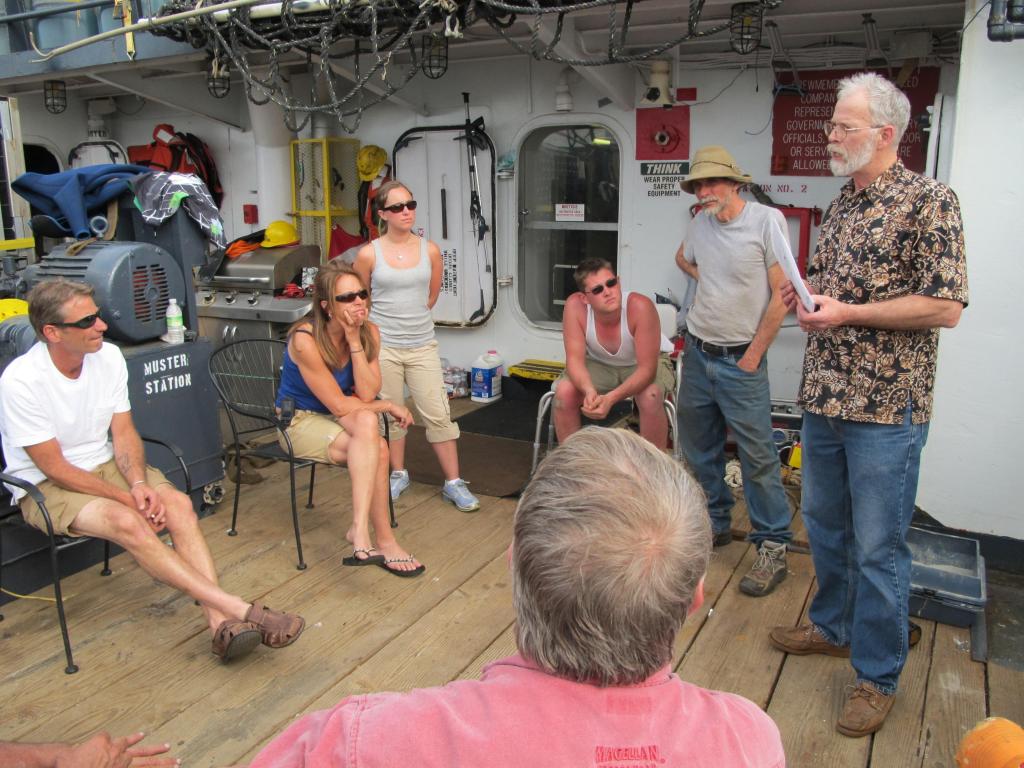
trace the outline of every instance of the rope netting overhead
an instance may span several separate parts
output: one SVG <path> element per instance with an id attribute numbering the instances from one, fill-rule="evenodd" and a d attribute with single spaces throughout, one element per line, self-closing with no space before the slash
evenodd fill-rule
<path id="1" fill-rule="evenodd" d="M 302 130 L 314 113 L 332 114 L 349 133 L 357 129 L 363 111 L 397 93 L 421 70 L 436 78 L 444 72 L 426 60 L 441 39 L 447 53 L 447 39 L 460 37 L 474 25 L 486 25 L 513 48 L 536 59 L 580 67 L 639 62 L 662 54 L 690 39 L 718 34 L 729 28 L 729 20 L 712 26 L 700 27 L 705 0 L 690 0 L 685 32 L 650 46 L 630 43 L 630 27 L 634 6 L 643 0 L 587 0 L 578 3 L 555 0 L 280 0 L 227 10 L 210 9 L 210 13 L 156 27 L 151 31 L 209 51 L 212 71 L 236 70 L 243 78 L 248 99 L 257 104 L 276 102 L 284 111 L 289 129 Z M 605 50 L 591 58 L 572 58 L 558 54 L 565 20 L 575 13 L 607 8 L 608 36 Z M 297 57 L 305 57 L 312 83 L 307 94 L 296 93 L 290 75 Z M 206 0 L 167 0 L 160 12 L 161 16 L 201 9 Z M 782 0 L 762 0 L 749 4 L 764 9 L 776 7 Z M 529 30 L 528 36 L 521 33 L 524 23 Z M 519 32 L 512 34 L 517 21 Z"/>

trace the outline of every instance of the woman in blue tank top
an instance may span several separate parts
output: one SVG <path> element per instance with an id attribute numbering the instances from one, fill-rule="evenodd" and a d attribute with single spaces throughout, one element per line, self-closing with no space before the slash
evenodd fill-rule
<path id="1" fill-rule="evenodd" d="M 441 253 L 437 245 L 414 232 L 416 203 L 410 190 L 397 180 L 382 184 L 376 195 L 381 236 L 359 250 L 354 264 L 364 283 L 371 286 L 374 300 L 372 319 L 380 329 L 382 341 L 381 366 L 383 378 L 382 397 L 404 403 L 404 393 L 407 386 L 421 416 L 427 439 L 435 453 L 445 478 L 441 496 L 465 513 L 479 509 L 479 503 L 460 476 L 456 443 L 460 429 L 451 419 L 431 311 L 440 293 L 443 267 Z M 404 461 L 406 431 L 397 423 L 391 434 L 391 496 L 396 498 L 411 485 Z"/>
<path id="2" fill-rule="evenodd" d="M 277 402 L 279 409 L 290 399 L 296 411 L 286 431 L 295 456 L 348 466 L 351 481 L 353 521 L 346 535 L 354 550 L 342 563 L 350 566 L 377 565 L 396 575 L 406 577 L 421 575 L 426 568 L 399 545 L 389 524 L 388 487 L 389 450 L 379 431 L 378 414 L 385 414 L 404 427 L 412 423 L 412 415 L 402 404 L 376 399 L 381 386 L 379 329 L 368 319 L 370 304 L 368 292 L 357 273 L 338 259 L 322 266 L 315 281 L 312 314 L 295 324 L 289 333 Z"/>

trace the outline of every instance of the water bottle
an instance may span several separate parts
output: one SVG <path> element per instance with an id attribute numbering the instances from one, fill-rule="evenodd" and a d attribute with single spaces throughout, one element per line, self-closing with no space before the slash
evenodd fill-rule
<path id="1" fill-rule="evenodd" d="M 496 350 L 489 350 L 474 361 L 471 374 L 471 401 L 486 403 L 501 399 L 501 379 L 503 371 L 503 360 Z"/>
<path id="2" fill-rule="evenodd" d="M 175 298 L 170 298 L 166 313 L 166 321 L 167 329 L 165 340 L 171 344 L 180 344 L 184 342 L 184 324 L 182 311 Z"/>

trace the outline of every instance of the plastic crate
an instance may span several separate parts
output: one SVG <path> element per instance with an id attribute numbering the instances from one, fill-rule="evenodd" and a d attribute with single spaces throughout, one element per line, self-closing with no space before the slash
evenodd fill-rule
<path id="1" fill-rule="evenodd" d="M 974 660 L 985 661 L 987 657 L 987 640 L 985 620 L 985 606 L 987 602 L 987 588 L 984 558 L 980 555 L 980 543 L 974 539 L 912 527 L 908 531 L 907 542 L 912 554 L 910 608 L 912 615 L 956 626 L 971 628 L 971 653 Z"/>

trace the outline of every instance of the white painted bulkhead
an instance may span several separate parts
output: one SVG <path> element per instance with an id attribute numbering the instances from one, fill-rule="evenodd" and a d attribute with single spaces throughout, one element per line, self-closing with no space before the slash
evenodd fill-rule
<path id="1" fill-rule="evenodd" d="M 1024 283 L 1024 246 L 1022 242 L 1024 158 L 1017 146 L 1024 115 L 1024 42 L 992 43 L 986 37 L 982 14 L 964 33 L 949 181 L 961 201 L 967 243 L 970 303 L 956 329 L 942 331 L 935 399 L 935 413 L 923 459 L 917 504 L 948 526 L 1024 540 L 1024 514 L 1021 509 L 1016 460 L 1024 427 L 1021 384 L 1023 378 L 1021 294 Z M 967 19 L 984 3 L 974 0 L 967 3 Z"/>
<path id="2" fill-rule="evenodd" d="M 1024 43 L 991 43 L 987 38 L 980 18 L 966 36 L 960 65 L 944 64 L 939 88 L 957 108 L 944 113 L 938 168 L 940 179 L 947 168 L 964 205 L 972 302 L 959 328 L 942 334 L 935 416 L 924 458 L 919 505 L 948 526 L 1024 539 L 1024 518 L 1013 509 L 1011 443 L 1024 426 L 1015 386 L 1018 373 L 1015 306 L 1024 268 L 1014 234 L 1020 222 L 1022 158 L 997 138 L 1009 138 L 1022 122 Z M 518 149 L 529 132 L 544 125 L 601 123 L 617 136 L 621 154 L 619 268 L 626 290 L 685 296 L 686 281 L 672 257 L 686 230 L 692 196 L 648 197 L 634 153 L 636 140 L 634 111 L 597 103 L 603 95 L 581 78 L 572 83 L 573 113 L 555 112 L 555 92 L 563 67 L 516 55 L 454 64 L 441 81 L 417 77 L 401 94 L 405 102 L 424 107 L 421 113 L 387 102 L 366 112 L 355 136 L 364 144 L 378 144 L 391 152 L 398 135 L 415 126 L 460 124 L 466 119 L 460 92 L 469 91 L 472 117 L 483 114 L 498 155 Z M 844 181 L 829 177 L 772 177 L 769 173 L 771 145 L 772 74 L 767 68 L 680 71 L 674 67 L 672 87 L 696 87 L 698 100 L 691 108 L 690 154 L 705 144 L 723 144 L 778 203 L 826 208 Z M 281 178 L 274 195 L 267 195 L 267 181 L 259 179 L 256 147 L 246 107 L 236 88 L 229 98 L 236 99 L 239 128 L 151 103 L 136 114 L 111 117 L 110 134 L 124 145 L 146 143 L 156 122 L 170 122 L 205 139 L 217 160 L 226 193 L 223 212 L 229 238 L 257 228 L 242 223 L 242 204 L 259 203 L 262 224 L 286 213 L 269 209 L 280 205 L 291 179 Z M 517 305 L 516 284 L 498 289 L 497 311 L 482 328 L 437 330 L 443 357 L 466 368 L 483 351 L 496 348 L 509 364 L 526 358 L 565 359 L 560 331 L 531 324 Z M 774 399 L 795 398 L 804 344 L 803 333 L 788 319 L 768 356 Z M 517 181 L 496 181 L 497 276 L 517 276 Z M 84 137 L 84 122 L 53 119 L 36 100 L 22 99 L 20 106 L 25 135 L 44 134 L 65 152 Z M 637 75 L 635 104 L 639 104 L 643 84 Z M 977 2 L 968 2 L 965 21 L 977 10 Z M 197 84 L 197 101 L 210 98 Z"/>

